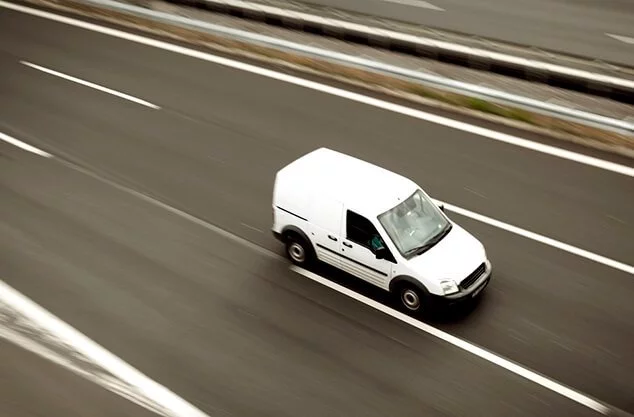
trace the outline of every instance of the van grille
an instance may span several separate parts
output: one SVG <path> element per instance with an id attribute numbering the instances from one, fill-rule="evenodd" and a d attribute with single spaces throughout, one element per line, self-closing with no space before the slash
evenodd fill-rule
<path id="1" fill-rule="evenodd" d="M 482 263 L 479 267 L 463 280 L 460 284 L 461 288 L 466 290 L 476 282 L 478 278 L 480 278 L 485 271 L 485 263 Z"/>

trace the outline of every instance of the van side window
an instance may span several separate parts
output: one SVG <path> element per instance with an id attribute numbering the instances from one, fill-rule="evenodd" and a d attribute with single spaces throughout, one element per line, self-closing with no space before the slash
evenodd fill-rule
<path id="1" fill-rule="evenodd" d="M 371 241 L 375 236 L 380 238 L 378 233 L 375 227 L 369 220 L 362 216 L 347 209 L 346 222 L 346 238 L 351 241 L 370 249 L 371 247 Z"/>

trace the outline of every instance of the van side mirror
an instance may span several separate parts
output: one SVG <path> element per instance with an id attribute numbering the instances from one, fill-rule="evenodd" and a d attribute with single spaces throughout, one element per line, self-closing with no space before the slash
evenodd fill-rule
<path id="1" fill-rule="evenodd" d="M 370 243 L 370 250 L 375 254 L 380 250 L 385 248 L 381 239 L 378 235 L 374 235 L 371 239 L 369 243 Z"/>
<path id="2" fill-rule="evenodd" d="M 375 250 L 375 255 L 376 259 L 381 260 L 383 260 L 387 258 L 388 256 L 388 252 L 387 248 L 383 247 L 381 247 Z"/>
<path id="3" fill-rule="evenodd" d="M 444 204 L 440 204 L 439 207 L 442 212 L 445 212 L 445 208 Z"/>

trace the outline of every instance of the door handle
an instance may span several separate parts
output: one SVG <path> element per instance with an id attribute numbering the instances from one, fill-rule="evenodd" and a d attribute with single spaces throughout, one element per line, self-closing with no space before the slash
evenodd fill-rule
<path id="1" fill-rule="evenodd" d="M 330 240 L 337 241 L 337 238 L 331 235 L 328 235 L 328 237 Z"/>
<path id="2" fill-rule="evenodd" d="M 343 245 L 349 248 L 352 248 L 352 245 L 350 243 L 344 242 L 343 241 Z"/>

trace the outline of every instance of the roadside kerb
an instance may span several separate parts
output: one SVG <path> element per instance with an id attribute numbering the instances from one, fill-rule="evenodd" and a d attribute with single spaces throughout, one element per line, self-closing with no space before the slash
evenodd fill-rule
<path id="1" fill-rule="evenodd" d="M 347 41 L 463 66 L 477 70 L 481 70 L 570 90 L 607 98 L 629 104 L 634 104 L 634 80 L 616 77 L 537 60 L 529 59 L 493 51 L 459 44 L 346 21 L 242 0 L 166 0 L 171 3 L 197 7 L 242 18 L 260 21 L 269 24 L 319 35 L 337 38 Z"/>

